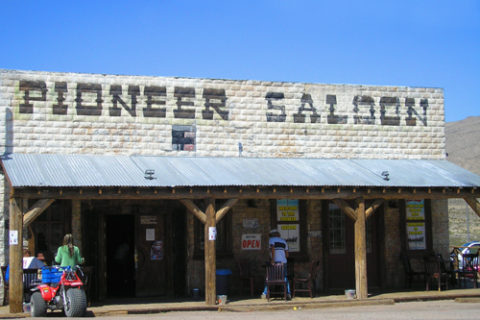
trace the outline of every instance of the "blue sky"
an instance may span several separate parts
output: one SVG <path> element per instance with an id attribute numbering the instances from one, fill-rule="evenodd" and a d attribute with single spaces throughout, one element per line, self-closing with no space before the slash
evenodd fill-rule
<path id="1" fill-rule="evenodd" d="M 445 90 L 446 121 L 455 121 L 480 114 L 480 1 L 407 0 L 399 1 L 308 1 L 304 0 L 178 1 L 161 0 L 153 1 L 37 1 L 1 1 L 0 6 L 0 68 L 10 69 L 137 75 L 176 76 L 180 77 L 263 80 L 347 84 L 359 84 L 439 87 Z"/>

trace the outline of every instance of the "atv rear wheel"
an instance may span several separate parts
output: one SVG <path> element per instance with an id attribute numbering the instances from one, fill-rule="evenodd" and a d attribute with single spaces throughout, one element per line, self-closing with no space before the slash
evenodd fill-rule
<path id="1" fill-rule="evenodd" d="M 64 301 L 64 311 L 67 317 L 80 317 L 84 315 L 86 310 L 87 305 L 87 301 L 85 293 L 83 289 L 75 288 L 71 288 L 66 291 L 66 301 Z"/>
<path id="2" fill-rule="evenodd" d="M 32 294 L 30 300 L 30 312 L 32 317 L 43 317 L 46 315 L 46 311 L 47 305 L 40 292 L 37 291 Z"/>

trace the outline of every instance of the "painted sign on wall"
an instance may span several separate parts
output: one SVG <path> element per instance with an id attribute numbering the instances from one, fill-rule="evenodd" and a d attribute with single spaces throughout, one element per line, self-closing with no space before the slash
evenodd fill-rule
<path id="1" fill-rule="evenodd" d="M 58 81 L 51 84 L 41 80 L 19 80 L 18 85 L 19 103 L 18 108 L 20 114 L 34 114 L 36 103 L 50 102 L 51 106 L 50 112 L 54 115 L 67 115 L 73 112 L 78 116 L 102 116 L 119 117 L 126 112 L 130 117 L 159 118 L 167 118 L 168 97 L 174 98 L 173 118 L 182 119 L 197 119 L 196 108 L 202 108 L 200 113 L 203 120 L 213 120 L 216 113 L 221 120 L 230 121 L 230 111 L 227 102 L 229 98 L 224 88 L 204 88 L 200 91 L 194 87 L 155 85 L 142 86 L 122 83 L 114 84 L 105 87 L 98 83 L 84 82 L 70 83 Z M 351 95 L 350 104 L 342 107 L 349 114 L 342 114 L 338 109 L 336 94 L 326 94 L 321 103 L 313 99 L 311 93 L 304 92 L 301 97 L 295 100 L 287 99 L 283 91 L 266 91 L 263 96 L 266 107 L 264 118 L 258 120 L 268 122 L 321 123 L 322 118 L 326 118 L 326 123 L 334 125 L 347 124 L 350 116 L 354 124 L 365 125 L 375 125 L 378 118 L 381 126 L 416 126 L 419 120 L 422 126 L 427 126 L 427 111 L 429 107 L 429 98 L 422 98 L 387 96 Z M 296 109 L 295 113 L 287 114 L 286 109 L 287 101 L 294 104 Z M 71 103 L 67 103 L 67 95 L 74 95 L 70 99 Z M 401 114 L 406 114 L 402 123 Z"/>
<path id="2" fill-rule="evenodd" d="M 261 234 L 242 234 L 241 241 L 241 249 L 244 250 L 260 250 L 262 245 L 261 240 Z"/>

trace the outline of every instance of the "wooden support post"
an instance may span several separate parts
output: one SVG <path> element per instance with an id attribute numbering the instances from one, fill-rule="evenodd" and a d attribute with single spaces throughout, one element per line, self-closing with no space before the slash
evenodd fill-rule
<path id="1" fill-rule="evenodd" d="M 42 199 L 40 200 L 39 200 L 27 211 L 23 217 L 23 224 L 24 228 L 28 227 L 34 220 L 52 204 L 55 200 L 53 199 Z"/>
<path id="2" fill-rule="evenodd" d="M 356 218 L 354 226 L 355 232 L 355 267 L 356 287 L 356 291 L 357 299 L 364 299 L 368 298 L 367 265 L 366 238 L 366 223 L 365 204 L 364 199 L 356 199 Z"/>
<path id="3" fill-rule="evenodd" d="M 23 254 L 23 213 L 20 199 L 14 198 L 10 198 L 9 217 L 9 229 L 10 235 L 9 239 L 10 243 L 9 248 L 9 306 L 10 313 L 18 313 L 23 312 Z M 15 243 L 12 243 L 13 238 L 17 239 Z"/>
<path id="4" fill-rule="evenodd" d="M 368 219 L 382 204 L 383 206 L 384 200 L 382 199 L 377 199 L 379 200 L 375 200 L 371 206 L 365 211 L 366 218 Z"/>
<path id="5" fill-rule="evenodd" d="M 480 202 L 474 197 L 465 197 L 464 199 L 467 203 L 478 216 L 480 217 Z"/>
<path id="6" fill-rule="evenodd" d="M 205 301 L 207 305 L 215 305 L 216 301 L 216 257 L 215 240 L 209 240 L 209 228 L 216 228 L 215 209 L 215 200 L 210 198 L 207 203 L 206 215 L 206 219 L 204 235 L 204 239 L 205 271 Z"/>
<path id="7" fill-rule="evenodd" d="M 204 224 L 206 223 L 206 217 L 205 213 L 198 208 L 192 200 L 187 200 L 181 199 L 180 202 L 193 214 Z"/>
<path id="8" fill-rule="evenodd" d="M 238 199 L 230 199 L 223 205 L 221 209 L 219 209 L 216 213 L 216 223 L 218 223 L 225 215 L 238 201 Z"/>
<path id="9" fill-rule="evenodd" d="M 354 221 L 357 219 L 355 210 L 349 206 L 349 205 L 345 200 L 339 199 L 333 199 L 333 201 L 342 211 L 343 212 Z"/>
<path id="10" fill-rule="evenodd" d="M 82 241 L 82 231 L 81 227 L 82 223 L 81 216 L 81 201 L 79 200 L 72 200 L 72 234 L 75 241 L 75 244 L 80 248 L 80 252 L 83 252 Z"/>

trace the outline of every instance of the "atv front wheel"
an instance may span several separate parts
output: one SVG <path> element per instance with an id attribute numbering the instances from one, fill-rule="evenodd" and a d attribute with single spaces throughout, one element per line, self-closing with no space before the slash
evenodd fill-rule
<path id="1" fill-rule="evenodd" d="M 37 291 L 32 294 L 30 300 L 30 312 L 32 317 L 43 317 L 46 315 L 46 311 L 47 305 L 40 292 Z"/>

